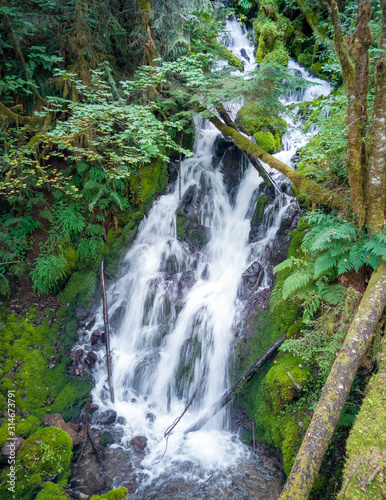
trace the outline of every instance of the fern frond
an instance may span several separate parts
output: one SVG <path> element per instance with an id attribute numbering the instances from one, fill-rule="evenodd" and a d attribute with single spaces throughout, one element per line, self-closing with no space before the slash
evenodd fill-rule
<path id="1" fill-rule="evenodd" d="M 317 279 L 327 271 L 335 267 L 336 267 L 339 257 L 331 257 L 329 253 L 327 252 L 322 255 L 316 259 L 314 267 L 314 279 Z"/>
<path id="2" fill-rule="evenodd" d="M 282 295 L 283 300 L 285 300 L 299 290 L 305 287 L 313 278 L 313 274 L 308 272 L 297 272 L 292 274 L 285 280 L 283 284 Z"/>
<path id="3" fill-rule="evenodd" d="M 275 274 L 285 269 L 288 269 L 293 267 L 294 266 L 298 266 L 303 263 L 303 259 L 293 258 L 295 257 L 290 257 L 274 267 L 273 272 Z"/>

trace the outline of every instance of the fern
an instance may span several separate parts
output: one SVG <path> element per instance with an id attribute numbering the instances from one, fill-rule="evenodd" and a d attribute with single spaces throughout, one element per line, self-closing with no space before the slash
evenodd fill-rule
<path id="1" fill-rule="evenodd" d="M 41 293 L 47 293 L 53 290 L 60 281 L 60 280 L 64 278 L 66 274 L 66 269 L 67 261 L 63 255 L 49 255 L 45 256 L 40 256 L 35 260 L 36 264 L 30 274 L 32 278 L 34 289 L 39 291 Z"/>
<path id="2" fill-rule="evenodd" d="M 309 272 L 299 272 L 292 274 L 284 281 L 282 291 L 282 296 L 283 300 L 285 300 L 298 291 L 303 288 L 309 283 L 310 283 L 313 278 L 313 274 Z"/>
<path id="3" fill-rule="evenodd" d="M 84 229 L 85 225 L 84 217 L 72 207 L 68 207 L 63 210 L 59 210 L 58 217 L 58 225 L 59 229 L 63 231 L 66 234 L 71 235 L 80 233 Z"/>

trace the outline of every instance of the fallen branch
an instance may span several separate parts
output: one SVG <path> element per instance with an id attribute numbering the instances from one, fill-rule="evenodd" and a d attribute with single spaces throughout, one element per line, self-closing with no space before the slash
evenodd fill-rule
<path id="1" fill-rule="evenodd" d="M 104 267 L 104 258 L 101 263 L 100 274 L 100 278 L 102 293 L 103 311 L 103 315 L 105 331 L 106 354 L 107 364 L 108 380 L 109 388 L 110 392 L 111 402 L 114 403 L 114 391 L 112 379 L 112 363 L 110 345 L 109 325 L 108 318 L 108 309 L 104 275 L 105 274 Z"/>
<path id="2" fill-rule="evenodd" d="M 288 178 L 298 190 L 308 195 L 314 203 L 321 204 L 326 204 L 335 209 L 340 210 L 349 211 L 351 206 L 350 201 L 332 192 L 320 185 L 300 174 L 287 165 L 268 153 L 238 131 L 222 122 L 217 116 L 212 116 L 208 118 L 216 127 L 221 132 L 225 135 L 232 138 L 235 145 L 245 152 L 262 177 L 266 179 L 268 174 L 263 169 L 259 167 L 260 160 L 277 170 Z M 251 159 L 255 160 L 254 164 Z"/>
<path id="3" fill-rule="evenodd" d="M 231 401 L 232 395 L 241 384 L 251 379 L 257 370 L 259 368 L 268 360 L 270 356 L 276 352 L 279 347 L 284 341 L 287 334 L 283 334 L 249 369 L 245 374 L 236 381 L 234 385 L 223 394 L 206 412 L 197 422 L 189 427 L 184 433 L 185 434 L 199 430 L 201 428 L 224 407 L 227 403 Z"/>
<path id="4" fill-rule="evenodd" d="M 164 435 L 165 439 L 168 435 L 170 435 L 173 430 L 180 421 L 188 409 L 192 404 L 199 390 L 203 383 L 206 378 L 206 376 L 204 376 L 195 390 L 188 404 L 185 408 L 184 410 L 179 417 L 177 417 L 171 426 L 168 427 L 165 432 Z"/>

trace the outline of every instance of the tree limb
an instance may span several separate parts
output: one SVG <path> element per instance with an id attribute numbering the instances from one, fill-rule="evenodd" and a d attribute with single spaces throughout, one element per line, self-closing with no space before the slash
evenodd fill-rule
<path id="1" fill-rule="evenodd" d="M 271 167 L 277 170 L 287 177 L 295 186 L 298 190 L 308 195 L 315 204 L 325 204 L 336 210 L 348 212 L 351 206 L 348 200 L 332 192 L 295 171 L 287 165 L 265 151 L 256 144 L 235 129 L 224 124 L 219 118 L 213 116 L 208 119 L 225 135 L 232 138 L 235 145 L 245 152 L 261 175 L 261 170 L 258 169 L 257 162 L 260 160 L 266 163 Z M 267 175 L 264 171 L 266 177 Z"/>

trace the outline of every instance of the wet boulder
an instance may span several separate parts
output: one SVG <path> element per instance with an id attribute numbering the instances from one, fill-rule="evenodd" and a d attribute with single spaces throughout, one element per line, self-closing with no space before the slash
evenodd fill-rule
<path id="1" fill-rule="evenodd" d="M 277 234 L 280 236 L 286 234 L 290 230 L 295 228 L 298 222 L 299 210 L 297 204 L 293 202 L 289 204 L 285 214 L 282 220 Z"/>
<path id="2" fill-rule="evenodd" d="M 93 331 L 91 335 L 91 344 L 92 346 L 97 344 L 99 340 L 103 339 L 102 338 L 102 334 L 100 330 L 98 329 L 94 331 Z"/>
<path id="3" fill-rule="evenodd" d="M 222 157 L 228 148 L 233 146 L 233 141 L 221 135 L 220 135 L 216 137 L 214 144 L 214 155 L 218 157 Z"/>
<path id="4" fill-rule="evenodd" d="M 42 427 L 56 427 L 66 432 L 71 438 L 73 446 L 75 446 L 81 443 L 81 439 L 75 430 L 72 428 L 65 422 L 60 414 L 46 414 L 42 420 Z"/>
<path id="5" fill-rule="evenodd" d="M 88 401 L 86 404 L 86 408 L 88 412 L 88 413 L 92 414 L 93 413 L 99 409 L 99 405 L 95 403 Z"/>
<path id="6" fill-rule="evenodd" d="M 117 412 L 114 410 L 110 409 L 102 412 L 96 417 L 96 423 L 102 425 L 107 425 L 112 424 L 116 421 L 117 417 Z"/>
<path id="7" fill-rule="evenodd" d="M 87 353 L 87 354 L 85 357 L 84 362 L 88 367 L 92 368 L 95 364 L 98 358 L 97 354 L 95 352 L 91 351 Z"/>
<path id="8" fill-rule="evenodd" d="M 224 154 L 221 163 L 220 171 L 222 172 L 224 179 L 224 183 L 231 200 L 234 201 L 244 172 L 247 166 L 247 159 L 243 151 L 236 146 L 232 146 L 227 149 Z"/>
<path id="9" fill-rule="evenodd" d="M 133 446 L 138 449 L 144 449 L 147 445 L 147 440 L 146 436 L 135 436 L 131 441 L 132 446 Z"/>

